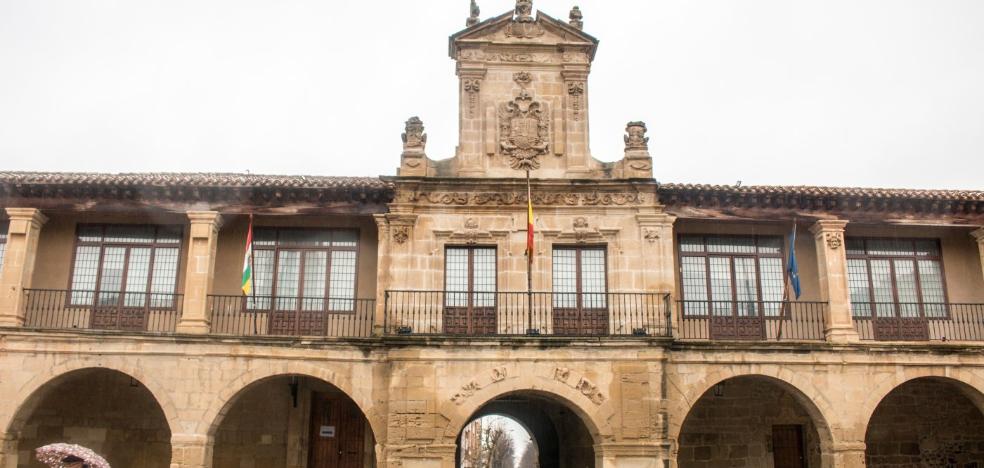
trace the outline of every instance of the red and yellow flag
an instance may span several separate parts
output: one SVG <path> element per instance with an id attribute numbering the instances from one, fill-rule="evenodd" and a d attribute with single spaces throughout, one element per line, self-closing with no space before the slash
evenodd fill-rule
<path id="1" fill-rule="evenodd" d="M 529 179 L 527 179 L 528 191 L 528 214 L 527 237 L 527 241 L 526 252 L 528 257 L 528 261 L 532 264 L 534 248 L 534 221 L 532 201 L 531 190 Z"/>

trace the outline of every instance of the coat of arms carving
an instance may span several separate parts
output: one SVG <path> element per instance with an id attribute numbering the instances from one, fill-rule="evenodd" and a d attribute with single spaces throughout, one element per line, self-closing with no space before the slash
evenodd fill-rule
<path id="1" fill-rule="evenodd" d="M 524 170 L 536 169 L 540 167 L 539 157 L 549 151 L 549 117 L 545 107 L 541 102 L 534 100 L 527 90 L 522 90 L 515 100 L 499 105 L 500 147 L 503 154 L 510 157 L 510 165 L 513 169 Z"/>

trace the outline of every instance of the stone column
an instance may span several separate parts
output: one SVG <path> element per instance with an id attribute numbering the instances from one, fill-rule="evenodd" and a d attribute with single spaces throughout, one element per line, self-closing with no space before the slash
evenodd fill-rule
<path id="1" fill-rule="evenodd" d="M 221 217 L 219 213 L 214 211 L 189 211 L 187 215 L 190 221 L 190 230 L 182 315 L 177 327 L 178 333 L 207 334 L 210 329 L 210 321 L 207 300 L 212 289 L 218 233 L 221 225 Z"/>
<path id="2" fill-rule="evenodd" d="M 865 465 L 865 453 L 866 447 L 864 441 L 860 442 L 835 442 L 831 450 L 831 468 L 863 468 Z"/>
<path id="3" fill-rule="evenodd" d="M 982 269 L 982 274 L 984 274 L 984 226 L 972 232 L 971 234 L 975 239 L 977 243 L 980 260 L 980 262 Z"/>
<path id="4" fill-rule="evenodd" d="M 815 237 L 821 300 L 828 302 L 825 329 L 826 340 L 832 342 L 856 342 L 860 339 L 852 321 L 847 272 L 846 248 L 844 238 L 844 231 L 847 221 L 839 220 L 819 220 L 810 228 Z"/>
<path id="5" fill-rule="evenodd" d="M 638 261 L 646 263 L 642 265 L 644 292 L 669 293 L 667 304 L 669 308 L 671 332 L 676 337 L 678 326 L 677 309 L 674 302 L 676 298 L 676 287 L 674 264 L 674 236 L 673 227 L 676 217 L 665 213 L 656 213 L 636 216 L 640 231 L 641 251 L 646 253 Z"/>
<path id="6" fill-rule="evenodd" d="M 18 462 L 18 438 L 16 433 L 12 432 L 8 432 L 0 434 L 0 468 L 17 468 Z"/>
<path id="7" fill-rule="evenodd" d="M 171 438 L 172 455 L 171 459 L 170 468 L 211 468 L 213 461 L 214 440 L 211 436 L 199 434 L 174 434 Z"/>
<path id="8" fill-rule="evenodd" d="M 5 208 L 9 221 L 8 237 L 4 262 L 0 271 L 0 326 L 23 326 L 25 322 L 24 290 L 31 287 L 41 229 L 47 219 L 37 208 Z"/>

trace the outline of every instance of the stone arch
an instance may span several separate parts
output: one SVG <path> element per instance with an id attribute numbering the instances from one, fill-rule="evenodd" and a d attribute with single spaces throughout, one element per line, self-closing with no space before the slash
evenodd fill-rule
<path id="1" fill-rule="evenodd" d="M 580 391 L 558 380 L 537 376 L 532 384 L 529 377 L 522 379 L 514 377 L 490 384 L 476 391 L 459 405 L 450 401 L 445 402 L 439 411 L 448 421 L 443 434 L 444 443 L 454 444 L 458 435 L 474 414 L 486 404 L 498 398 L 512 394 L 531 393 L 548 398 L 570 409 L 583 423 L 594 440 L 595 445 L 599 445 L 614 438 L 613 430 L 609 423 L 614 415 L 613 409 L 607 400 L 599 404 Z"/>
<path id="2" fill-rule="evenodd" d="M 913 380 L 924 378 L 937 378 L 953 384 L 984 414 L 984 377 L 967 369 L 957 368 L 929 366 L 931 367 L 906 367 L 898 370 L 878 380 L 874 386 L 867 391 L 867 396 L 858 415 L 859 420 L 860 438 L 864 440 L 865 432 L 877 406 L 895 389 Z"/>
<path id="3" fill-rule="evenodd" d="M 75 373 L 91 369 L 104 369 L 122 373 L 136 380 L 148 390 L 162 411 L 172 434 L 179 433 L 181 427 L 177 409 L 165 387 L 156 379 L 139 367 L 133 366 L 122 362 L 102 361 L 94 363 L 87 360 L 73 360 L 44 370 L 25 383 L 17 390 L 16 397 L 17 405 L 10 414 L 6 416 L 5 432 L 9 434 L 19 432 L 29 416 L 45 396 L 47 390 L 51 389 Z"/>
<path id="4" fill-rule="evenodd" d="M 385 412 L 373 405 L 369 391 L 351 386 L 352 379 L 348 377 L 340 377 L 341 371 L 325 366 L 320 366 L 294 361 L 289 361 L 267 366 L 258 366 L 221 385 L 220 390 L 199 421 L 196 433 L 212 437 L 226 415 L 241 395 L 258 383 L 274 378 L 286 376 L 300 376 L 314 378 L 328 383 L 337 388 L 353 400 L 365 416 L 377 441 L 385 440 Z"/>
<path id="5" fill-rule="evenodd" d="M 685 421 L 691 410 L 704 395 L 719 383 L 739 377 L 761 377 L 789 392 L 811 418 L 820 439 L 822 453 L 831 453 L 835 440 L 835 433 L 832 428 L 828 416 L 838 414 L 826 396 L 809 381 L 791 371 L 781 369 L 779 366 L 730 366 L 725 369 L 718 369 L 708 374 L 695 384 L 689 384 L 683 388 L 677 385 L 678 396 L 669 398 L 673 409 L 669 412 L 668 423 L 670 440 L 678 442 Z"/>

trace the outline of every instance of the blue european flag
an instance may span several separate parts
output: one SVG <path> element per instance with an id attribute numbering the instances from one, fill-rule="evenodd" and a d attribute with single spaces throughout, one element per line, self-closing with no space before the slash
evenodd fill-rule
<path id="1" fill-rule="evenodd" d="M 793 230 L 790 239 L 789 256 L 787 266 L 788 277 L 793 291 L 794 291 L 796 299 L 798 300 L 801 294 L 801 289 L 800 280 L 798 272 L 798 265 L 795 253 L 796 231 L 796 226 L 794 222 Z"/>

